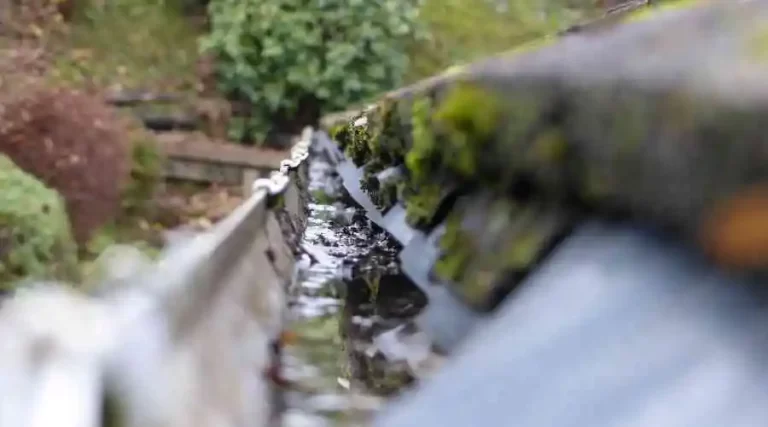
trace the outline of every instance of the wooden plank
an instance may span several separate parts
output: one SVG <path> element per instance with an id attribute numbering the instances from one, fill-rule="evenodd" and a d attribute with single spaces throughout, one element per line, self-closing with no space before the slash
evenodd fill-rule
<path id="1" fill-rule="evenodd" d="M 166 178 L 173 178 L 192 181 L 212 183 L 228 185 L 240 185 L 243 178 L 243 168 L 235 165 L 229 165 L 221 163 L 200 161 L 193 161 L 181 159 L 169 158 L 167 160 L 165 174 Z"/>
<path id="2" fill-rule="evenodd" d="M 219 163 L 262 170 L 271 170 L 278 169 L 281 161 L 289 157 L 290 150 L 279 150 L 254 147 L 247 147 L 221 141 L 212 142 L 205 136 L 199 133 L 191 132 L 169 132 L 157 134 L 157 139 L 166 156 L 171 159 L 183 159 L 211 163 Z"/>

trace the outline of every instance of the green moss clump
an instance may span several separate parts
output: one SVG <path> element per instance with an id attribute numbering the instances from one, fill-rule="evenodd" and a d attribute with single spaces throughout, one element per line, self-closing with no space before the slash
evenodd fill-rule
<path id="1" fill-rule="evenodd" d="M 75 280 L 77 275 L 77 247 L 73 239 L 69 221 L 64 203 L 58 193 L 46 187 L 36 179 L 20 169 L 4 155 L 0 155 L 0 234 L 0 290 L 12 290 L 21 279 L 48 279 Z"/>
<path id="2" fill-rule="evenodd" d="M 364 165 L 371 157 L 372 153 L 371 152 L 369 142 L 370 136 L 367 125 L 361 125 L 357 126 L 353 124 L 348 129 L 349 134 L 344 151 L 346 155 L 355 165 L 360 166 Z"/>
<path id="3" fill-rule="evenodd" d="M 405 201 L 407 213 L 406 220 L 413 226 L 420 226 L 429 223 L 439 206 L 443 193 L 439 184 L 431 181 L 437 174 L 441 166 L 441 156 L 432 127 L 432 101 L 428 96 L 415 99 L 412 105 L 412 113 L 411 134 L 412 142 L 411 147 L 405 157 L 408 178 L 407 182 L 400 183 L 396 188 L 397 195 Z"/>
<path id="4" fill-rule="evenodd" d="M 352 123 L 342 123 L 334 126 L 330 131 L 330 136 L 337 144 L 344 151 L 351 141 L 352 131 L 351 126 L 352 128 Z"/>
<path id="5" fill-rule="evenodd" d="M 474 251 L 474 244 L 470 236 L 462 229 L 461 220 L 461 214 L 457 212 L 453 214 L 447 219 L 445 232 L 440 240 L 441 257 L 436 262 L 434 268 L 434 272 L 440 279 L 456 282 L 460 281 Z"/>
<path id="6" fill-rule="evenodd" d="M 374 158 L 378 160 L 382 166 L 377 172 L 387 167 L 396 165 L 403 162 L 406 149 L 406 138 L 409 132 L 408 125 L 403 121 L 399 110 L 401 107 L 396 100 L 387 98 L 380 104 L 375 112 L 369 116 L 369 126 L 371 137 L 369 140 L 369 147 Z"/>
<path id="7" fill-rule="evenodd" d="M 360 183 L 363 190 L 369 195 L 376 206 L 381 209 L 387 209 L 395 203 L 396 195 L 396 188 L 391 185 L 380 186 L 375 176 L 380 172 L 390 167 L 397 166 L 404 161 L 407 133 L 409 132 L 407 124 L 402 120 L 398 109 L 398 105 L 393 99 L 386 99 L 368 114 L 368 150 L 367 162 L 364 167 L 364 175 Z"/>
<path id="8" fill-rule="evenodd" d="M 433 168 L 431 166 L 439 157 L 439 153 L 436 145 L 435 136 L 432 130 L 432 123 L 431 119 L 432 107 L 432 101 L 427 97 L 423 97 L 414 101 L 412 112 L 413 116 L 412 121 L 412 146 L 406 155 L 405 161 L 411 180 L 416 184 L 428 181 Z"/>
<path id="9" fill-rule="evenodd" d="M 559 232 L 561 223 L 554 220 L 549 216 L 537 209 L 530 207 L 516 212 L 510 222 L 520 226 L 514 228 L 515 232 L 502 241 L 502 247 L 500 251 L 496 251 L 497 257 L 491 257 L 496 267 L 500 270 L 525 271 L 529 270 L 540 257 L 544 248 Z"/>
<path id="10" fill-rule="evenodd" d="M 501 105 L 496 96 L 487 90 L 471 84 L 459 84 L 451 89 L 434 114 L 434 122 L 444 140 L 443 157 L 447 166 L 460 175 L 466 177 L 473 177 L 477 170 L 479 153 L 493 138 L 498 131 L 498 126 L 501 121 Z"/>
<path id="11" fill-rule="evenodd" d="M 447 191 L 446 188 L 470 183 L 476 180 L 476 175 L 481 150 L 487 147 L 497 134 L 503 109 L 498 99 L 486 89 L 467 83 L 461 83 L 449 89 L 437 107 L 433 109 L 433 100 L 427 96 L 415 99 L 412 105 L 412 118 L 411 127 L 412 145 L 405 157 L 409 180 L 405 200 L 408 213 L 407 218 L 412 225 L 430 223 Z"/>
<path id="12" fill-rule="evenodd" d="M 439 184 L 429 183 L 425 183 L 416 188 L 410 187 L 406 187 L 404 198 L 406 206 L 406 220 L 411 226 L 418 227 L 423 227 L 428 225 L 434 217 L 444 196 L 444 191 Z"/>

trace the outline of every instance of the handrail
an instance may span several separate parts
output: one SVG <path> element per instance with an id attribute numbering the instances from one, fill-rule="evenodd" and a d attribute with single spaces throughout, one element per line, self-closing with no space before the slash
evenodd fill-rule
<path id="1" fill-rule="evenodd" d="M 99 295 L 83 295 L 65 284 L 45 283 L 17 293 L 0 304 L 0 420 L 0 426 L 61 427 L 94 427 L 99 425 L 158 426 L 267 425 L 270 415 L 270 386 L 262 374 L 272 362 L 271 344 L 278 336 L 284 319 L 284 285 L 292 278 L 294 257 L 280 222 L 294 222 L 293 229 L 300 229 L 304 222 L 300 183 L 307 171 L 306 161 L 313 131 L 307 127 L 278 171 L 254 182 L 252 195 L 210 231 L 168 249 L 157 263 L 126 278 L 107 280 Z"/>

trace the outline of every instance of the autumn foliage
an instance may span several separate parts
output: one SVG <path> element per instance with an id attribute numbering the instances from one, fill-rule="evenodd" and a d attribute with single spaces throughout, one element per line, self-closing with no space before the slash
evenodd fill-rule
<path id="1" fill-rule="evenodd" d="M 6 155 L 21 168 L 35 176 L 47 186 L 56 190 L 63 196 L 72 225 L 75 238 L 79 244 L 85 243 L 96 229 L 113 219 L 119 213 L 122 191 L 130 173 L 129 152 L 130 146 L 119 117 L 98 98 L 70 89 L 55 89 L 39 86 L 24 92 L 23 96 L 14 98 L 0 104 L 0 152 Z"/>

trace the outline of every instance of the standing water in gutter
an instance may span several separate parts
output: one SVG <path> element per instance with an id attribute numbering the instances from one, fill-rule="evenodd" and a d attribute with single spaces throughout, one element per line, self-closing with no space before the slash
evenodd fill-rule
<path id="1" fill-rule="evenodd" d="M 318 152 L 310 158 L 309 191 L 312 195 L 307 226 L 301 244 L 304 253 L 299 261 L 297 278 L 289 290 L 292 336 L 283 351 L 282 378 L 284 382 L 282 426 L 365 425 L 388 398 L 411 386 L 422 376 L 433 370 L 439 362 L 427 337 L 415 327 L 412 320 L 426 305 L 426 297 L 400 271 L 396 256 L 401 248 L 388 234 L 371 223 L 346 194 L 334 169 Z"/>

